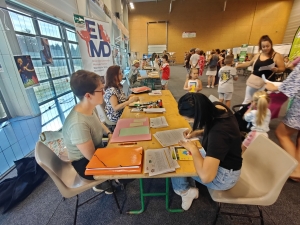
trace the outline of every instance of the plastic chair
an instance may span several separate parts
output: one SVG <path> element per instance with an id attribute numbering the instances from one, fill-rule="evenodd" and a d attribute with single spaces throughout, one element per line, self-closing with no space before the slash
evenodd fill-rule
<path id="1" fill-rule="evenodd" d="M 264 224 L 262 212 L 260 206 L 265 206 L 272 205 L 277 199 L 282 189 L 282 188 L 289 176 L 295 169 L 298 163 L 294 158 L 276 144 L 261 134 L 253 141 L 243 155 L 243 163 L 240 178 L 235 186 L 229 190 L 223 191 L 218 191 L 209 189 L 209 193 L 214 201 L 218 202 L 218 208 L 214 223 L 216 224 L 219 214 L 223 214 L 233 216 L 238 216 L 252 218 L 260 218 L 261 224 Z M 225 212 L 221 212 L 221 203 L 256 205 L 258 208 L 260 215 L 258 216 L 243 214 Z"/>
<path id="2" fill-rule="evenodd" d="M 103 103 L 99 105 L 96 106 L 97 111 L 101 121 L 102 122 L 109 126 L 115 126 L 116 124 L 116 123 L 111 121 L 107 118 L 104 108 L 105 110 L 105 105 L 106 105 L 104 101 L 103 102 Z"/>
<path id="3" fill-rule="evenodd" d="M 77 196 L 75 211 L 74 220 L 74 224 L 76 224 L 77 214 L 78 207 L 79 207 L 96 197 L 104 192 L 99 193 L 91 198 L 80 204 L 77 203 L 79 199 L 78 194 L 79 194 L 105 181 L 106 180 L 88 180 L 83 178 L 79 176 L 73 167 L 71 162 L 67 162 L 60 160 L 56 154 L 49 148 L 46 145 L 39 141 L 36 145 L 35 152 L 35 158 L 37 162 L 48 174 L 54 182 L 57 187 L 63 198 L 70 198 L 74 196 Z M 119 210 L 121 214 L 122 213 L 116 196 L 114 191 L 113 194 Z M 111 185 L 112 189 L 114 187 Z"/>

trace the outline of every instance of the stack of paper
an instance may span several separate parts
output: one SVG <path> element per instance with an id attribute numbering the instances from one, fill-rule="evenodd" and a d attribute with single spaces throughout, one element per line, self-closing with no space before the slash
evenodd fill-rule
<path id="1" fill-rule="evenodd" d="M 171 130 L 161 131 L 157 132 L 153 135 L 163 147 L 165 147 L 177 144 L 182 140 L 182 141 L 186 141 L 188 140 L 183 136 L 183 132 L 189 128 L 178 128 L 180 129 L 175 129 Z M 188 139 L 189 140 L 198 140 L 198 138 L 190 138 L 192 139 Z"/>
<path id="2" fill-rule="evenodd" d="M 165 117 L 164 116 L 160 116 L 162 117 L 150 118 L 150 127 L 154 128 L 158 128 L 167 127 L 169 126 L 167 122 Z"/>
<path id="3" fill-rule="evenodd" d="M 149 173 L 149 176 L 152 176 L 166 173 L 175 171 L 175 169 L 180 167 L 177 162 L 177 161 L 172 158 L 172 154 L 170 149 L 166 148 L 161 148 L 163 149 L 150 149 L 146 150 L 145 157 L 145 168 L 144 173 Z"/>
<path id="4" fill-rule="evenodd" d="M 152 90 L 151 94 L 150 92 L 149 95 L 158 95 L 156 96 L 161 95 L 162 95 L 162 94 L 161 90 Z"/>
<path id="5" fill-rule="evenodd" d="M 166 111 L 165 108 L 145 108 L 142 110 L 146 113 L 162 113 Z"/>

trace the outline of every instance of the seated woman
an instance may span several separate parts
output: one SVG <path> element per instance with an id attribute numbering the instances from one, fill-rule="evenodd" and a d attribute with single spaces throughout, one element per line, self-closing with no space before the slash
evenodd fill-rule
<path id="1" fill-rule="evenodd" d="M 242 152 L 239 128 L 236 120 L 230 109 L 220 102 L 216 102 L 212 103 L 206 96 L 200 93 L 188 93 L 181 97 L 178 103 L 179 114 L 190 120 L 194 120 L 193 131 L 186 130 L 184 134 L 185 138 L 191 138 L 203 135 L 202 147 L 205 148 L 200 150 L 195 143 L 190 141 L 185 142 L 181 141 L 179 144 L 188 150 L 192 155 L 195 168 L 198 175 L 192 179 L 186 177 L 176 178 L 172 178 L 172 183 L 175 193 L 182 197 L 182 207 L 185 211 L 189 209 L 194 199 L 198 198 L 198 190 L 195 186 L 195 180 L 201 183 L 211 189 L 218 190 L 226 190 L 232 188 L 238 180 L 241 172 L 242 160 L 241 154 Z"/>
<path id="2" fill-rule="evenodd" d="M 96 112 L 95 107 L 99 104 L 103 104 L 103 88 L 104 86 L 100 76 L 92 72 L 84 70 L 79 70 L 71 75 L 70 86 L 75 96 L 79 98 L 80 101 L 71 111 L 64 122 L 62 131 L 63 133 L 64 142 L 68 150 L 68 156 L 74 168 L 80 176 L 86 179 L 94 180 L 93 176 L 84 174 L 86 166 L 97 148 L 103 147 L 102 138 L 105 132 L 110 140 L 112 134 L 110 131 L 100 120 Z M 96 191 L 100 192 L 108 188 L 108 182 L 105 182 L 93 188 Z M 113 191 L 106 191 L 107 194 L 111 194 Z"/>
<path id="3" fill-rule="evenodd" d="M 105 92 L 104 96 L 104 100 L 106 104 L 105 108 L 105 112 L 109 120 L 116 123 L 122 114 L 124 108 L 131 103 L 139 100 L 139 98 L 135 96 L 129 96 L 129 98 L 127 98 L 122 88 L 123 88 L 122 84 L 119 82 L 121 82 L 123 77 L 122 72 L 119 66 L 114 65 L 109 67 L 106 73 L 106 83 L 104 88 Z"/>

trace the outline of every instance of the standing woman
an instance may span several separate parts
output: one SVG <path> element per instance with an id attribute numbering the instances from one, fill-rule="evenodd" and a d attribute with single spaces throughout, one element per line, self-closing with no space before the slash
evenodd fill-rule
<path id="1" fill-rule="evenodd" d="M 199 56 L 200 54 L 198 63 L 199 67 L 199 76 L 202 76 L 204 70 L 205 62 L 205 58 L 204 53 L 201 49 L 199 54 Z"/>
<path id="2" fill-rule="evenodd" d="M 206 74 L 208 77 L 208 83 L 207 88 L 214 88 L 215 79 L 217 72 L 217 65 L 219 60 L 219 56 L 217 55 L 215 51 L 211 51 L 211 53 L 208 59 L 208 68 Z"/>
<path id="3" fill-rule="evenodd" d="M 266 78 L 271 81 L 275 81 L 275 77 L 274 73 L 283 72 L 285 69 L 283 58 L 280 53 L 274 52 L 273 45 L 272 41 L 268 35 L 265 35 L 260 38 L 259 43 L 259 49 L 261 52 L 253 57 L 251 61 L 236 65 L 236 68 L 246 68 L 253 65 L 253 72 L 247 80 L 246 85 L 247 85 L 244 99 L 243 104 L 247 104 L 251 102 L 253 94 L 257 91 L 264 90 L 264 86 L 265 84 L 262 78 L 263 73 Z M 272 67 L 272 69 L 266 68 L 262 70 L 261 67 L 268 67 L 266 66 Z"/>
<path id="4" fill-rule="evenodd" d="M 299 162 L 300 162 L 300 67 L 299 61 L 294 69 L 286 79 L 282 83 L 278 88 L 271 83 L 266 83 L 265 88 L 271 91 L 279 91 L 283 93 L 291 99 L 290 107 L 288 109 L 285 116 L 281 122 L 278 126 L 275 132 L 278 139 L 282 148 L 285 150 Z M 294 171 L 290 176 L 290 178 L 297 182 L 300 182 L 300 163 L 299 163 L 297 167 Z M 296 143 L 293 142 L 292 137 L 295 134 L 297 134 Z"/>
<path id="5" fill-rule="evenodd" d="M 139 100 L 139 98 L 135 96 L 130 96 L 132 97 L 127 98 L 122 88 L 123 88 L 122 84 L 119 82 L 121 82 L 123 77 L 122 72 L 120 68 L 120 66 L 115 65 L 109 67 L 106 73 L 106 83 L 104 88 L 105 92 L 104 96 L 104 100 L 106 104 L 105 108 L 105 112 L 109 120 L 116 123 L 121 116 L 125 107 L 131 103 Z"/>

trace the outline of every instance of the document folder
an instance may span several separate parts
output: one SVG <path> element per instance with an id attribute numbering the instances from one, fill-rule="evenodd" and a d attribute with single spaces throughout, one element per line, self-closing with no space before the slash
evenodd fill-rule
<path id="1" fill-rule="evenodd" d="M 127 174 L 138 174 L 142 172 L 143 148 L 141 147 L 117 147 L 115 148 L 100 148 L 96 150 L 93 156 L 90 161 L 86 167 L 85 175 L 104 175 Z"/>

